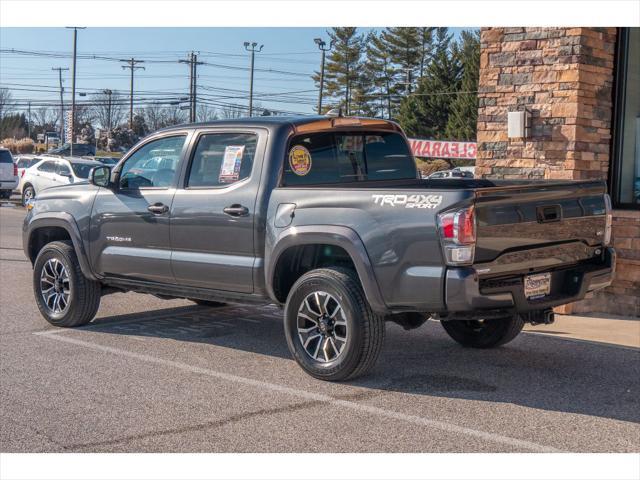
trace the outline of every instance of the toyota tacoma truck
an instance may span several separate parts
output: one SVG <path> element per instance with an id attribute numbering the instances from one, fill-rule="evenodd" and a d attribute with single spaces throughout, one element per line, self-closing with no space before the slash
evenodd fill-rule
<path id="1" fill-rule="evenodd" d="M 610 285 L 614 273 L 615 253 L 609 246 L 611 212 L 603 181 L 505 181 L 482 179 L 421 179 L 406 138 L 398 125 L 386 120 L 336 116 L 332 117 L 265 117 L 180 126 L 161 130 L 142 140 L 114 166 L 95 166 L 88 181 L 43 190 L 29 204 L 23 228 L 24 251 L 33 264 L 33 287 L 38 308 L 47 321 L 58 327 L 77 327 L 93 320 L 102 295 L 129 290 L 165 298 L 185 298 L 212 307 L 231 303 L 254 304 L 274 303 L 283 308 L 286 340 L 293 357 L 308 374 L 323 380 L 345 380 L 363 374 L 374 365 L 382 346 L 387 320 L 411 330 L 429 318 L 437 319 L 452 338 L 466 347 L 487 348 L 500 346 L 515 338 L 526 323 L 550 323 L 553 319 L 552 307 L 582 299 L 587 293 Z"/>

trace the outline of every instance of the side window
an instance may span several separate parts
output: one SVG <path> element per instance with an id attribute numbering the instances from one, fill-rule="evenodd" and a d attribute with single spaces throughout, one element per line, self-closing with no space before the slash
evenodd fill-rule
<path id="1" fill-rule="evenodd" d="M 171 185 L 175 176 L 186 135 L 167 137 L 147 143 L 137 150 L 126 160 L 120 173 L 120 189 L 134 189 L 154 187 L 167 188 Z"/>
<path id="2" fill-rule="evenodd" d="M 61 176 L 71 176 L 71 173 L 68 166 L 64 164 L 59 162 L 57 165 L 56 173 Z"/>
<path id="3" fill-rule="evenodd" d="M 38 167 L 39 171 L 47 173 L 51 173 L 55 172 L 56 168 L 55 162 L 50 161 L 46 161 Z"/>
<path id="4" fill-rule="evenodd" d="M 187 181 L 187 187 L 212 187 L 227 186 L 250 176 L 257 145 L 257 135 L 248 133 L 214 133 L 201 135 L 198 141 L 196 149 L 192 159 Z"/>

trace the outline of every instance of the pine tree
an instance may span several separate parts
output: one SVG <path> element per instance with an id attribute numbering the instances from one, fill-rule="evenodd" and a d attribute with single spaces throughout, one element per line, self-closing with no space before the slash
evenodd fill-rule
<path id="1" fill-rule="evenodd" d="M 342 107 L 345 115 L 349 115 L 352 109 L 358 110 L 360 106 L 353 103 L 354 89 L 361 71 L 362 56 L 364 51 L 364 34 L 358 34 L 356 27 L 337 27 L 332 29 L 328 33 L 334 44 L 333 48 L 327 58 L 325 70 L 324 89 L 327 99 L 325 103 L 327 110 L 331 108 Z M 317 71 L 313 78 L 319 88 L 320 75 Z"/>
<path id="2" fill-rule="evenodd" d="M 461 68 L 458 60 L 448 48 L 437 48 L 434 56 L 427 67 L 415 93 L 403 99 L 400 109 L 399 120 L 408 135 L 426 138 L 444 138 L 453 99 L 459 88 Z"/>
<path id="3" fill-rule="evenodd" d="M 380 34 L 372 33 L 367 37 L 366 56 L 367 60 L 364 65 L 364 73 L 369 79 L 375 88 L 376 96 L 372 101 L 378 104 L 377 108 L 379 115 L 383 117 L 392 118 L 392 98 L 395 94 L 393 89 L 394 85 L 394 81 L 395 69 L 393 65 L 391 54 Z"/>
<path id="4" fill-rule="evenodd" d="M 460 92 L 453 100 L 446 130 L 448 139 L 467 140 L 474 140 L 476 136 L 478 106 L 477 93 L 479 76 L 480 42 L 478 31 L 462 31 L 459 47 L 456 52 L 462 69 L 462 76 L 460 84 Z"/>
<path id="5" fill-rule="evenodd" d="M 435 29 L 434 27 L 422 27 L 418 29 L 420 44 L 420 62 L 418 76 L 417 80 L 419 81 L 423 78 L 425 70 L 432 56 L 433 42 L 433 33 Z"/>

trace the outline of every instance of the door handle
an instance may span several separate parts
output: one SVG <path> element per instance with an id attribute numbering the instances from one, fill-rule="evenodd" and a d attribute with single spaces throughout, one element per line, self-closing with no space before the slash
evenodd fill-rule
<path id="1" fill-rule="evenodd" d="M 236 217 L 244 216 L 248 216 L 249 212 L 248 208 L 239 204 L 232 204 L 232 205 L 224 208 L 223 211 L 225 214 Z"/>
<path id="2" fill-rule="evenodd" d="M 166 213 L 169 209 L 168 206 L 167 206 L 159 202 L 154 204 L 148 206 L 148 211 L 149 211 L 155 214 L 162 214 Z"/>

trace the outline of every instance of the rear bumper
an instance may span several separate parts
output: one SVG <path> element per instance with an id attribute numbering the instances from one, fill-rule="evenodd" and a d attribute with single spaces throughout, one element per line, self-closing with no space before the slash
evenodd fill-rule
<path id="1" fill-rule="evenodd" d="M 16 179 L 12 180 L 4 180 L 0 181 L 0 190 L 13 190 L 17 187 L 19 182 L 18 181 L 17 176 Z"/>
<path id="2" fill-rule="evenodd" d="M 550 294 L 541 299 L 529 300 L 524 295 L 523 279 L 526 272 L 516 272 L 491 278 L 482 278 L 473 267 L 452 268 L 447 270 L 445 284 L 445 300 L 448 313 L 464 312 L 469 313 L 479 310 L 493 310 L 523 312 L 545 309 L 580 300 L 589 292 L 609 286 L 614 278 L 616 252 L 611 248 L 605 248 L 601 257 L 576 264 L 549 269 L 552 276 L 552 290 Z"/>

